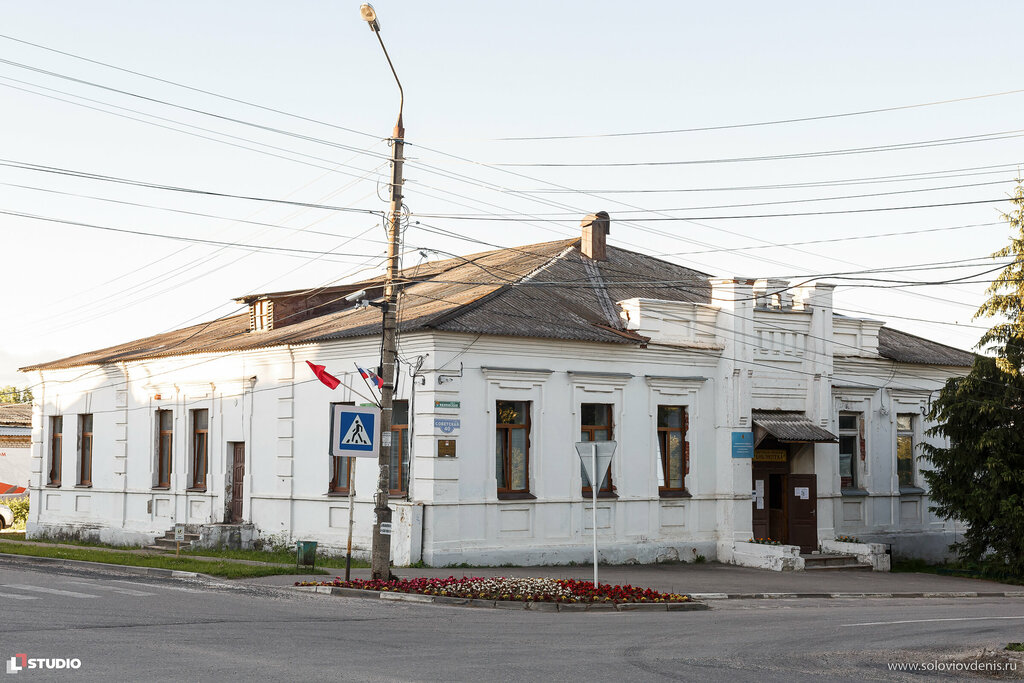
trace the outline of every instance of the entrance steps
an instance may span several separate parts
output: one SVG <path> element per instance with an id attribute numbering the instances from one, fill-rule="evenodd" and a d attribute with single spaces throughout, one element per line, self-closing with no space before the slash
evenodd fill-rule
<path id="1" fill-rule="evenodd" d="M 804 568 L 807 571 L 834 570 L 848 570 L 871 571 L 872 565 L 859 562 L 856 556 L 845 554 L 821 553 L 812 553 L 810 554 L 800 554 L 805 563 Z"/>
<path id="2" fill-rule="evenodd" d="M 153 545 L 145 546 L 146 549 L 163 551 L 168 552 L 176 550 L 177 544 L 174 538 L 174 529 L 172 528 L 165 532 L 165 536 L 156 538 Z M 199 540 L 199 534 L 193 533 L 185 533 L 185 540 L 181 542 L 181 548 L 186 550 L 191 548 L 193 541 Z"/>

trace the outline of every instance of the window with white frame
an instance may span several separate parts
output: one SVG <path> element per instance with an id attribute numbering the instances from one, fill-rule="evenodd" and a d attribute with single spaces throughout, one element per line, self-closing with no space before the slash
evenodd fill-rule
<path id="1" fill-rule="evenodd" d="M 900 488 L 913 488 L 917 486 L 916 482 L 914 460 L 915 447 L 914 436 L 915 418 L 914 414 L 897 414 L 896 456 L 896 469 Z"/>
<path id="2" fill-rule="evenodd" d="M 839 452 L 839 465 L 840 485 L 841 489 L 860 489 L 858 473 L 858 461 L 861 450 L 861 425 L 862 415 L 858 413 L 840 413 L 838 422 Z"/>

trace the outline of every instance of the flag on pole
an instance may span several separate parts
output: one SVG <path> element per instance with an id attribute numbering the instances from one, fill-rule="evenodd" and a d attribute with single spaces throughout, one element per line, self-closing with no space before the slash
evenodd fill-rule
<path id="1" fill-rule="evenodd" d="M 335 389 L 342 383 L 337 378 L 330 374 L 325 370 L 325 366 L 314 364 L 307 360 L 307 363 L 317 378 L 330 389 Z"/>
<path id="2" fill-rule="evenodd" d="M 377 375 L 373 372 L 369 371 L 357 366 L 359 372 L 364 380 L 372 381 L 377 387 L 379 389 L 383 387 L 383 380 Z"/>

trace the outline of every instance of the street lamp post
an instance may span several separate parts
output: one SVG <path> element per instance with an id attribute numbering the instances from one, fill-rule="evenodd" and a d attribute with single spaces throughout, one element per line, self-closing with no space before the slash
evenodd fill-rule
<path id="1" fill-rule="evenodd" d="M 381 523 L 390 523 L 392 512 L 388 504 L 390 484 L 391 440 L 392 413 L 397 351 L 397 290 L 394 282 L 398 267 L 402 202 L 404 147 L 404 131 L 402 113 L 404 105 L 404 93 L 396 72 L 379 33 L 380 27 L 373 7 L 367 3 L 360 6 L 361 15 L 376 35 L 398 85 L 400 96 L 399 113 L 391 140 L 392 154 L 391 203 L 388 218 L 388 254 L 384 289 L 382 350 L 381 355 L 381 399 L 382 417 L 381 421 L 382 439 L 379 454 L 378 486 L 375 495 L 375 521 L 373 527 L 371 554 L 372 578 L 386 580 L 390 578 L 390 535 L 381 534 Z"/>

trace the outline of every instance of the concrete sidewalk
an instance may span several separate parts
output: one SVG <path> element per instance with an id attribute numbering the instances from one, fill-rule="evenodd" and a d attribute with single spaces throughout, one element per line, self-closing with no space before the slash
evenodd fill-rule
<path id="1" fill-rule="evenodd" d="M 627 584 L 669 592 L 692 594 L 706 599 L 732 597 L 835 597 L 837 593 L 858 596 L 875 593 L 884 598 L 896 593 L 898 597 L 926 597 L 930 594 L 941 593 L 945 597 L 953 597 L 947 594 L 996 594 L 1024 598 L 1024 586 L 984 580 L 919 573 L 894 573 L 851 571 L 822 571 L 776 572 L 712 563 L 698 565 L 690 564 L 618 566 L 599 567 L 599 578 L 602 583 Z M 394 573 L 401 578 L 423 577 L 502 576 L 592 579 L 593 569 L 582 566 L 491 568 L 395 568 Z M 298 581 L 323 581 L 325 576 L 264 576 L 243 581 L 254 584 L 286 586 Z M 352 569 L 352 578 L 367 579 L 371 576 L 369 569 Z"/>

